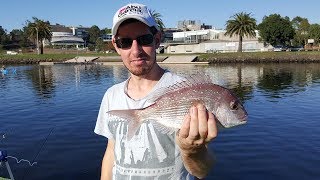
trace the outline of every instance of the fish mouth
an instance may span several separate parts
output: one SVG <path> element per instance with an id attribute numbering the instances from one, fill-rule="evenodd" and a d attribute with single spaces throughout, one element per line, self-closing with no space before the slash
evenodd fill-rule
<path id="1" fill-rule="evenodd" d="M 249 116 L 245 115 L 243 117 L 238 119 L 239 121 L 235 123 L 231 123 L 227 125 L 226 124 L 226 128 L 234 127 L 237 126 L 242 125 L 247 123 L 247 117 Z"/>
<path id="2" fill-rule="evenodd" d="M 236 123 L 235 123 L 221 124 L 223 123 L 219 122 L 219 125 L 222 125 L 217 127 L 227 128 L 230 128 L 240 126 L 247 123 L 247 121 L 240 121 Z"/>
<path id="3" fill-rule="evenodd" d="M 237 125 L 242 125 L 248 123 L 246 122 L 248 121 L 244 120 L 242 121 Z"/>
<path id="4" fill-rule="evenodd" d="M 239 118 L 240 122 L 246 123 L 247 121 L 248 115 L 246 113 L 243 117 Z"/>

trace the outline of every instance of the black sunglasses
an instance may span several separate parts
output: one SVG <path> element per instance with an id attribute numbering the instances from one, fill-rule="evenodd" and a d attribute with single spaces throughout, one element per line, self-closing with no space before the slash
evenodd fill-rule
<path id="1" fill-rule="evenodd" d="M 141 46 L 146 46 L 151 44 L 152 42 L 153 44 L 154 36 L 151 34 L 146 34 L 141 36 L 140 36 L 136 38 L 137 43 Z M 121 49 L 130 48 L 132 46 L 133 40 L 134 39 L 128 38 L 122 38 L 118 37 L 115 41 L 118 48 L 123 48 Z"/>

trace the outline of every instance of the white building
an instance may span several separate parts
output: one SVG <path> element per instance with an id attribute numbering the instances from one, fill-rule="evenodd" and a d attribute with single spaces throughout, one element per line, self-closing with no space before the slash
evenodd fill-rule
<path id="1" fill-rule="evenodd" d="M 50 43 L 50 44 L 54 45 L 69 46 L 76 46 L 76 48 L 79 48 L 81 46 L 85 46 L 85 41 L 84 41 L 82 33 L 83 33 L 83 29 L 82 31 L 80 26 L 80 28 L 74 27 L 66 27 L 62 25 L 52 25 L 52 37 Z"/>
<path id="2" fill-rule="evenodd" d="M 238 50 L 239 40 L 238 36 L 229 37 L 224 35 L 227 30 L 207 29 L 201 30 L 178 32 L 173 32 L 173 42 L 169 43 L 162 43 L 161 46 L 165 47 L 164 52 L 167 53 L 203 53 L 226 52 L 235 52 Z M 242 48 L 243 52 L 266 51 L 268 50 L 268 47 L 265 47 L 264 44 L 258 41 L 259 35 L 257 30 L 255 38 L 243 37 Z"/>

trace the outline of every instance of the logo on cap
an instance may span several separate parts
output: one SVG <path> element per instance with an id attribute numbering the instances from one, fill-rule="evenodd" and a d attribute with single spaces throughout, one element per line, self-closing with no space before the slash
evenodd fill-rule
<path id="1" fill-rule="evenodd" d="M 142 9 L 142 7 L 140 6 L 130 5 L 128 6 L 127 6 L 119 10 L 118 17 L 119 18 L 120 18 L 128 14 L 138 14 L 142 15 L 143 14 Z"/>

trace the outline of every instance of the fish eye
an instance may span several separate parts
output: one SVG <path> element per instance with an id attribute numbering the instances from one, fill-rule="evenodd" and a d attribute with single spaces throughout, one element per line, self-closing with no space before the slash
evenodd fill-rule
<path id="1" fill-rule="evenodd" d="M 230 104 L 230 108 L 233 110 L 237 110 L 239 106 L 238 107 L 239 103 L 236 101 L 231 101 Z"/>

